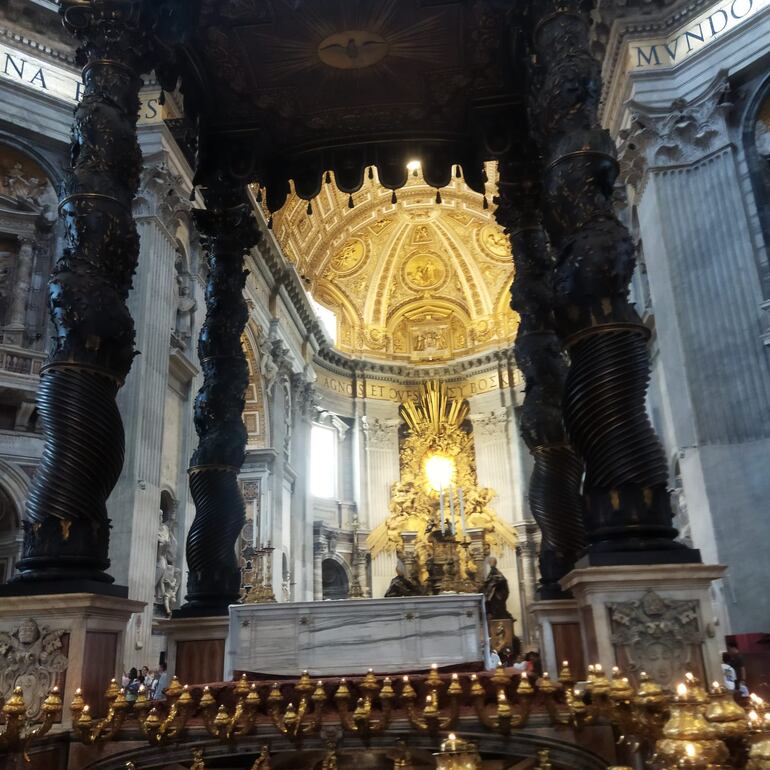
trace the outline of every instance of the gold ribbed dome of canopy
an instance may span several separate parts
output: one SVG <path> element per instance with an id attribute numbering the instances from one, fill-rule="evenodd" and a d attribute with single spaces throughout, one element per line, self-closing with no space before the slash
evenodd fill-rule
<path id="1" fill-rule="evenodd" d="M 418 171 L 397 194 L 397 202 L 391 202 L 392 191 L 380 186 L 374 174 L 353 197 L 354 207 L 349 208 L 349 198 L 331 181 L 312 202 L 312 215 L 307 214 L 308 203 L 293 194 L 274 218 L 273 231 L 289 260 L 293 262 L 315 300 L 337 314 L 337 349 L 358 357 L 397 360 L 418 364 L 444 361 L 511 344 L 516 334 L 517 316 L 509 307 L 509 289 L 513 276 L 508 240 L 493 219 L 492 206 L 484 210 L 482 196 L 470 190 L 459 177 L 440 191 L 442 202 L 436 203 L 436 190 L 426 185 Z"/>

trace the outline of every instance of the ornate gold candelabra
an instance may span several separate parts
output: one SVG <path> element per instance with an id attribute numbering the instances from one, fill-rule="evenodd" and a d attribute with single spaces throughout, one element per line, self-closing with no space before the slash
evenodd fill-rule
<path id="1" fill-rule="evenodd" d="M 79 740 L 89 745 L 114 740 L 130 712 L 136 715 L 143 733 L 152 745 L 161 745 L 176 741 L 182 736 L 185 726 L 197 708 L 187 685 L 182 686 L 177 678 L 173 677 L 169 687 L 165 689 L 168 711 L 165 715 L 148 699 L 145 687 L 140 687 L 136 701 L 132 703 L 126 700 L 124 691 L 118 687 L 116 680 L 112 679 L 105 693 L 108 703 L 108 711 L 105 717 L 95 721 L 91 715 L 89 705 L 84 702 L 81 691 L 78 687 L 70 705 L 74 733 Z"/>
<path id="2" fill-rule="evenodd" d="M 391 721 L 392 706 L 395 695 L 390 677 L 385 677 L 381 687 L 371 669 L 359 685 L 359 689 L 362 694 L 357 700 L 355 709 L 351 712 L 350 705 L 352 697 L 346 680 L 342 679 L 334 696 L 335 704 L 341 723 L 344 729 L 363 736 L 381 733 L 387 729 Z M 375 699 L 379 699 L 380 705 L 380 712 L 375 715 L 374 705 Z"/>
<path id="3" fill-rule="evenodd" d="M 83 700 L 81 688 L 76 689 L 73 699 L 70 705 L 73 729 L 78 739 L 89 745 L 113 739 L 121 728 L 131 707 L 130 703 L 126 700 L 124 691 L 117 684 L 116 680 L 112 679 L 105 691 L 108 707 L 107 715 L 101 719 L 95 721 L 90 712 L 90 706 Z"/>
<path id="4" fill-rule="evenodd" d="M 30 742 L 48 733 L 61 714 L 62 710 L 62 702 L 58 687 L 53 687 L 48 694 L 41 707 L 43 718 L 42 722 L 35 724 L 31 723 L 27 716 L 27 708 L 21 687 L 15 687 L 11 696 L 2 705 L 0 710 L 5 720 L 4 730 L 0 733 L 0 751 L 23 752 L 26 758 L 26 749 Z"/>
<path id="5" fill-rule="evenodd" d="M 323 706 L 327 698 L 323 683 L 320 679 L 314 687 L 311 681 L 308 672 L 304 671 L 300 679 L 294 687 L 295 694 L 300 697 L 296 708 L 291 701 L 282 713 L 283 696 L 277 683 L 274 684 L 267 699 L 268 709 L 273 725 L 284 735 L 293 739 L 298 739 L 305 735 L 318 732 L 320 728 L 323 712 Z M 309 708 L 312 702 L 313 708 Z"/>
<path id="6" fill-rule="evenodd" d="M 183 736 L 185 727 L 195 711 L 197 706 L 189 690 L 188 685 L 182 686 L 177 678 L 173 677 L 170 685 L 165 691 L 169 711 L 164 715 L 147 697 L 146 691 L 142 688 L 134 705 L 144 735 L 152 745 L 163 745 L 174 742 Z"/>
<path id="7" fill-rule="evenodd" d="M 459 700 L 463 693 L 457 674 L 452 674 L 448 688 L 438 673 L 437 666 L 433 664 L 429 674 L 424 683 L 426 690 L 423 709 L 418 710 L 417 705 L 418 696 L 411 683 L 408 676 L 403 677 L 401 696 L 402 702 L 405 706 L 409 721 L 413 727 L 420 731 L 435 734 L 442 730 L 448 730 L 456 724 L 459 714 Z M 445 688 L 449 704 L 447 709 L 442 709 L 441 704 L 442 695 Z"/>
<path id="8" fill-rule="evenodd" d="M 495 688 L 495 706 L 490 710 L 486 704 L 487 694 L 476 675 L 471 676 L 471 694 L 473 701 L 474 710 L 480 722 L 488 729 L 506 735 L 510 733 L 511 729 L 520 728 L 526 725 L 533 705 L 534 691 L 526 675 L 522 674 L 516 691 L 516 700 L 512 707 L 509 694 L 512 678 L 499 666 L 489 681 Z"/>
<path id="9" fill-rule="evenodd" d="M 251 734 L 255 731 L 260 700 L 255 684 L 250 684 L 244 673 L 233 689 L 238 701 L 231 715 L 223 704 L 217 708 L 217 704 L 208 686 L 204 688 L 199 705 L 199 709 L 203 717 L 206 728 L 211 735 L 221 740 L 228 741 Z"/>
<path id="10" fill-rule="evenodd" d="M 276 600 L 272 586 L 272 568 L 274 548 L 269 541 L 267 544 L 250 550 L 248 555 L 255 560 L 256 565 L 253 571 L 254 581 L 242 600 L 247 603 L 275 603 Z"/>
<path id="11" fill-rule="evenodd" d="M 441 743 L 440 751 L 435 753 L 437 770 L 477 770 L 481 765 L 481 759 L 476 745 L 458 738 L 455 734 L 450 733 L 447 739 Z"/>

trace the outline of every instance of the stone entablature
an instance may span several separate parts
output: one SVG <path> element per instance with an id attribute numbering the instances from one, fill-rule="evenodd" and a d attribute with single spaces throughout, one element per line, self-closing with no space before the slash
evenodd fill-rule
<path id="1" fill-rule="evenodd" d="M 719 49 L 719 67 L 728 67 L 724 51 L 730 41 L 750 30 L 758 30 L 770 22 L 770 1 L 763 0 L 690 0 L 658 18 L 644 17 L 632 11 L 614 17 L 605 26 L 606 34 L 596 48 L 603 57 L 602 73 L 604 86 L 600 118 L 613 135 L 627 125 L 628 115 L 624 107 L 629 96 L 636 98 L 633 82 L 635 78 L 667 77 L 675 78 L 681 92 L 685 91 L 685 80 L 672 74 Z M 752 40 L 761 40 L 762 32 L 752 32 Z"/>

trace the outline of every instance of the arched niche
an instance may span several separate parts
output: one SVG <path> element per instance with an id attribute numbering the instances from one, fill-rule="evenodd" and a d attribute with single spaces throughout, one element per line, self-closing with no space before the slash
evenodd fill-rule
<path id="1" fill-rule="evenodd" d="M 53 265 L 57 230 L 57 198 L 53 179 L 49 171 L 28 151 L 4 142 L 0 139 L 0 341 L 18 347 L 42 350 L 46 334 L 47 316 L 44 291 L 33 291 L 34 287 L 45 284 Z"/>
<path id="2" fill-rule="evenodd" d="M 16 478 L 19 474 L 6 463 L 0 461 L 0 477 L 3 481 L 0 485 L 0 583 L 5 583 L 12 577 L 14 565 L 18 555 L 21 532 L 21 514 L 26 487 L 22 480 Z"/>
<path id="3" fill-rule="evenodd" d="M 349 594 L 349 579 L 345 569 L 335 558 L 327 558 L 322 561 L 322 596 L 324 600 L 347 599 Z"/>
<path id="4" fill-rule="evenodd" d="M 759 267 L 764 299 L 770 298 L 770 75 L 766 75 L 759 84 L 748 104 L 744 114 L 742 135 L 745 154 L 756 202 L 758 217 L 765 241 L 766 255 Z"/>

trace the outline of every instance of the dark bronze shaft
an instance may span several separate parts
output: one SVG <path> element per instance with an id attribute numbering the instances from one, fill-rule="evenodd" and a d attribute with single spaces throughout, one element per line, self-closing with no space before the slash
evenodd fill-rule
<path id="1" fill-rule="evenodd" d="M 564 391 L 564 420 L 571 442 L 585 462 L 585 522 L 591 553 L 613 553 L 617 562 L 636 559 L 628 552 L 677 550 L 667 487 L 667 466 L 662 448 L 648 418 L 644 404 L 650 369 L 646 345 L 647 331 L 627 297 L 635 262 L 634 246 L 628 232 L 615 215 L 612 197 L 618 170 L 613 140 L 599 124 L 598 107 L 601 90 L 600 66 L 589 50 L 590 3 L 580 0 L 540 0 L 532 5 L 534 63 L 531 111 L 533 135 L 541 144 L 544 161 L 544 222 L 557 256 L 554 286 L 556 327 L 572 360 Z"/>
<path id="2" fill-rule="evenodd" d="M 495 217 L 510 238 L 515 273 L 511 293 L 511 306 L 520 316 L 515 348 L 516 361 L 525 378 L 525 395 L 520 418 L 520 430 L 535 462 L 529 485 L 529 506 L 542 535 L 539 559 L 540 580 L 537 596 L 542 599 L 564 598 L 558 581 L 574 566 L 576 556 L 585 545 L 581 490 L 582 463 L 570 445 L 563 426 L 561 405 L 567 365 L 555 327 L 553 311 L 553 259 L 542 224 L 540 208 L 540 170 L 536 148 L 530 146 L 518 149 L 499 161 L 499 193 Z"/>
<path id="3" fill-rule="evenodd" d="M 206 196 L 207 209 L 194 213 L 207 261 L 206 316 L 199 336 L 198 349 L 204 380 L 196 398 L 194 418 L 199 444 L 192 457 L 189 470 L 190 490 L 197 511 L 186 541 L 186 554 L 189 571 L 186 602 L 176 614 L 226 615 L 228 605 L 238 601 L 240 592 L 240 569 L 234 546 L 245 522 L 244 504 L 237 477 L 244 460 L 247 435 L 242 416 L 248 379 L 248 367 L 241 339 L 248 317 L 248 309 L 243 294 L 247 273 L 243 267 L 245 253 L 258 241 L 259 233 L 250 208 L 241 190 L 211 191 Z"/>
<path id="4" fill-rule="evenodd" d="M 142 158 L 136 135 L 141 73 L 152 68 L 149 43 L 139 4 L 135 2 L 87 3 L 62 0 L 60 7 L 66 28 L 79 39 L 78 62 L 83 65 L 83 97 L 76 109 L 72 132 L 71 169 L 64 184 L 60 210 L 65 226 L 66 247 L 56 261 L 48 287 L 49 305 L 54 334 L 48 359 L 42 373 L 37 403 L 45 438 L 44 452 L 28 495 L 22 560 L 17 565 L 20 581 L 53 581 L 64 591 L 75 581 L 113 582 L 108 573 L 109 518 L 105 503 L 121 472 L 124 456 L 124 432 L 115 397 L 130 369 L 134 353 L 134 325 L 126 303 L 138 257 L 139 240 L 130 209 L 139 184 Z"/>

